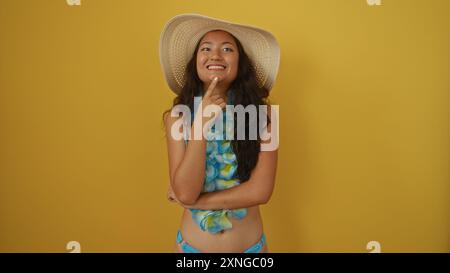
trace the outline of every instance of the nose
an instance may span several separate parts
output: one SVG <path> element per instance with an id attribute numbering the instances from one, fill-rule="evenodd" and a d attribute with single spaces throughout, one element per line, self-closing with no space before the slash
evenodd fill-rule
<path id="1" fill-rule="evenodd" d="M 221 51 L 220 49 L 213 49 L 215 50 L 211 50 L 210 59 L 213 60 L 222 60 L 222 56 Z"/>

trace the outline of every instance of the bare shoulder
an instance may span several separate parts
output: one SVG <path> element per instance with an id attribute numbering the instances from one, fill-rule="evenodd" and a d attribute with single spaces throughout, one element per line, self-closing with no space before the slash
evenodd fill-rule
<path id="1" fill-rule="evenodd" d="M 163 114 L 163 117 L 164 123 L 166 127 L 169 125 L 173 124 L 176 120 L 176 117 L 173 117 L 171 114 L 171 109 L 167 111 Z"/>
<path id="2" fill-rule="evenodd" d="M 171 128 L 171 127 L 176 121 L 180 119 L 180 117 L 174 116 L 171 114 L 171 110 L 173 109 L 168 110 L 170 111 L 165 112 L 163 116 L 164 124 L 166 128 Z"/>

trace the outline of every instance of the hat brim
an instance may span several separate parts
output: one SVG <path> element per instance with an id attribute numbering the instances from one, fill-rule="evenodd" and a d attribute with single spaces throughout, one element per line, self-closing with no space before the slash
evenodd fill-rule
<path id="1" fill-rule="evenodd" d="M 174 17 L 166 24 L 161 34 L 159 51 L 161 64 L 163 72 L 170 89 L 178 94 L 184 85 L 185 80 L 184 76 L 187 63 L 192 57 L 196 46 L 201 38 L 208 32 L 212 30 L 223 30 L 228 32 L 237 38 L 243 46 L 244 50 L 251 60 L 254 66 L 258 83 L 260 87 L 264 86 L 267 90 L 271 90 L 276 78 L 278 72 L 280 59 L 280 48 L 274 36 L 267 31 L 252 26 L 237 24 L 201 15 L 197 14 L 182 14 Z"/>

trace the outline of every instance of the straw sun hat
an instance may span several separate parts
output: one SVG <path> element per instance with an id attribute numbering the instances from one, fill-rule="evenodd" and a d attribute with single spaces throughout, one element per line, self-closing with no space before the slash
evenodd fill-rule
<path id="1" fill-rule="evenodd" d="M 165 26 L 161 34 L 159 53 L 163 72 L 170 89 L 176 93 L 180 92 L 185 82 L 184 76 L 187 63 L 192 57 L 197 44 L 204 34 L 212 30 L 224 30 L 235 36 L 241 43 L 246 53 L 253 63 L 256 73 L 258 83 L 260 87 L 264 86 L 269 90 L 272 88 L 278 72 L 280 57 L 280 51 L 279 46 L 274 36 L 270 33 L 264 30 L 254 27 L 229 22 L 196 14 L 182 14 L 172 18 Z"/>

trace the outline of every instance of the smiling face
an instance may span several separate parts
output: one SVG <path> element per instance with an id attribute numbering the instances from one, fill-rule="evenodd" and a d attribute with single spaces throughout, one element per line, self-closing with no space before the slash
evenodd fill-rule
<path id="1" fill-rule="evenodd" d="M 229 33 L 221 30 L 214 31 L 211 31 L 204 35 L 199 44 L 196 63 L 198 76 L 203 83 L 208 84 L 215 77 L 219 78 L 219 85 L 226 86 L 228 87 L 235 79 L 238 71 L 239 55 L 238 48 L 234 39 Z"/>

